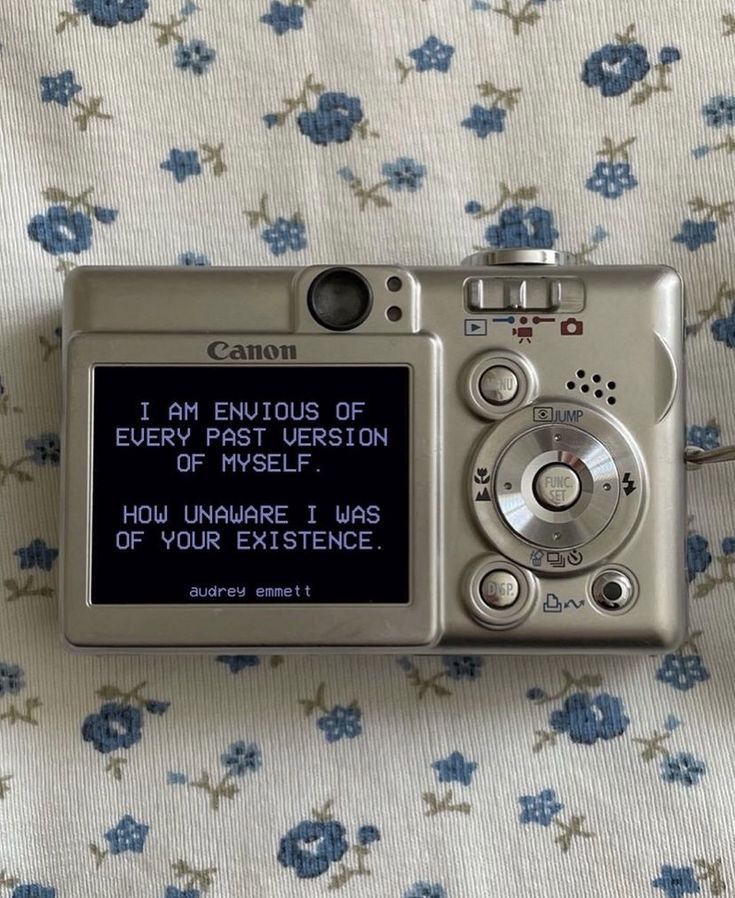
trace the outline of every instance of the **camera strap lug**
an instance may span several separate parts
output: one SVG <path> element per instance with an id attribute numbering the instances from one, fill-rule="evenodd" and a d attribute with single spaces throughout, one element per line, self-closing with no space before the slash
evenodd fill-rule
<path id="1" fill-rule="evenodd" d="M 705 450 L 695 446 L 686 446 L 684 456 L 687 469 L 692 470 L 708 465 L 726 462 L 735 461 L 735 445 L 729 445 L 709 450 Z"/>

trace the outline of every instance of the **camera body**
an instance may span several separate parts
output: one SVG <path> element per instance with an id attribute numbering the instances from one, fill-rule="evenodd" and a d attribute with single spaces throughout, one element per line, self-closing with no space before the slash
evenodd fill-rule
<path id="1" fill-rule="evenodd" d="M 676 272 L 661 266 L 578 266 L 554 251 L 510 250 L 476 254 L 457 267 L 329 266 L 234 269 L 77 269 L 67 278 L 63 325 L 64 402 L 61 606 L 62 630 L 68 646 L 86 651 L 342 651 L 474 653 L 663 651 L 679 645 L 687 629 L 683 291 Z"/>

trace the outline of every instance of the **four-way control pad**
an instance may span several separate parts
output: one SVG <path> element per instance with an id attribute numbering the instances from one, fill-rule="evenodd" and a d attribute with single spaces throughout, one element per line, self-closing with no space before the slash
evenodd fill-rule
<path id="1" fill-rule="evenodd" d="M 475 449 L 469 472 L 470 501 L 477 523 L 491 545 L 520 566 L 543 573 L 562 575 L 593 566 L 614 552 L 634 528 L 641 507 L 643 468 L 631 440 L 604 415 L 592 409 L 547 400 L 542 404 L 525 407 L 508 416 L 485 434 Z"/>

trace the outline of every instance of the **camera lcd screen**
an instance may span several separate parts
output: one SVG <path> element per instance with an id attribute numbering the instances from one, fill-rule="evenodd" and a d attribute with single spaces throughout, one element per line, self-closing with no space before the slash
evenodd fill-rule
<path id="1" fill-rule="evenodd" d="M 409 366 L 325 366 L 225 365 L 221 366 L 99 365 L 93 369 L 91 580 L 91 604 L 309 604 L 408 603 L 410 590 L 410 532 L 411 374 Z"/>

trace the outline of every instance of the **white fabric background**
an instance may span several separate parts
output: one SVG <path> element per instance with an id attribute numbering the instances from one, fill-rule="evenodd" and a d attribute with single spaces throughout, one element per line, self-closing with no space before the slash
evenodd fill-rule
<path id="1" fill-rule="evenodd" d="M 553 212 L 559 245 L 577 253 L 599 225 L 608 233 L 589 261 L 666 263 L 683 272 L 693 321 L 714 301 L 719 284 L 733 279 L 734 221 L 718 223 L 716 241 L 693 250 L 674 240 L 695 196 L 714 204 L 735 201 L 732 155 L 724 149 L 695 157 L 693 149 L 726 140 L 730 127 L 711 128 L 700 110 L 713 96 L 735 94 L 735 37 L 725 37 L 727 5 L 709 0 L 554 0 L 526 6 L 540 17 L 515 34 L 508 18 L 467 0 L 317 0 L 303 14 L 303 28 L 279 35 L 259 17 L 268 12 L 267 0 L 199 0 L 178 29 L 186 42 L 202 38 L 217 56 L 202 76 L 174 65 L 175 45 L 157 48 L 152 24 L 180 12 L 179 0 L 152 0 L 142 20 L 109 28 L 95 26 L 85 14 L 57 35 L 60 13 L 75 11 L 71 0 L 4 0 L 0 9 L 0 207 L 0 370 L 7 413 L 0 416 L 0 455 L 4 463 L 26 455 L 25 441 L 59 429 L 59 352 L 45 361 L 41 337 L 53 344 L 63 283 L 58 263 L 174 265 L 189 250 L 219 265 L 349 261 L 453 264 L 478 243 L 495 216 L 476 221 L 463 210 L 466 202 L 496 203 L 500 183 L 538 188 L 537 205 Z M 313 895 L 326 891 L 339 862 L 319 877 L 303 878 L 277 860 L 280 838 L 329 799 L 352 844 L 358 826 L 373 823 L 381 832 L 366 861 L 372 875 L 353 876 L 340 891 L 349 896 L 420 896 L 413 884 L 424 882 L 426 898 L 480 898 L 487 895 L 567 896 L 721 894 L 713 878 L 696 881 L 697 859 L 720 863 L 725 881 L 733 877 L 734 587 L 718 561 L 693 574 L 691 614 L 696 646 L 684 649 L 710 676 L 682 691 L 656 678 L 663 659 L 486 659 L 477 679 L 440 679 L 453 694 L 422 697 L 394 658 L 288 658 L 275 668 L 267 660 L 234 674 L 214 658 L 80 658 L 64 653 L 56 629 L 55 570 L 21 570 L 16 550 L 38 539 L 57 547 L 58 468 L 26 464 L 32 483 L 10 478 L 0 489 L 0 572 L 3 580 L 33 577 L 50 594 L 0 602 L 0 664 L 23 668 L 23 686 L 0 695 L 0 870 L 15 878 L 18 898 L 52 898 L 53 892 L 22 890 L 35 883 L 62 896 L 164 896 L 168 887 L 186 888 L 170 867 L 180 857 L 197 868 L 216 867 L 210 895 Z M 562 685 L 564 669 L 576 677 L 598 674 L 601 690 L 619 698 L 630 721 L 623 734 L 585 746 L 563 734 L 534 754 L 535 735 L 564 700 L 539 706 L 525 696 L 533 686 L 551 693 Z M 688 339 L 690 425 L 717 421 L 721 443 L 735 442 L 735 353 L 709 326 L 729 313 L 730 300 Z M 653 64 L 662 46 L 676 47 L 682 58 L 670 66 L 670 90 L 631 106 L 634 89 L 610 98 L 580 80 L 585 60 L 632 23 Z M 266 128 L 261 118 L 298 93 L 309 72 L 331 90 L 357 97 L 378 137 L 319 146 L 299 131 L 293 115 L 283 127 Z M 75 195 L 94 186 L 94 203 L 119 211 L 113 224 L 93 223 L 92 246 L 82 252 L 54 255 L 29 237 L 28 224 L 51 205 L 41 194 L 53 185 Z M 144 680 L 146 696 L 171 703 L 160 717 L 143 711 L 143 737 L 132 747 L 104 755 L 82 738 L 82 724 L 103 702 L 95 692 L 107 684 L 127 691 Z M 690 474 L 690 526 L 716 558 L 735 531 L 733 471 L 723 466 Z M 241 791 L 214 812 L 200 789 L 166 783 L 168 773 L 223 775 L 220 755 L 238 740 L 258 743 L 261 769 L 233 780 Z M 361 211 L 339 169 L 348 167 L 369 185 L 381 181 L 383 163 L 409 156 L 427 169 L 419 190 L 383 191 L 393 205 Z M 637 186 L 610 200 L 585 187 L 604 139 L 637 138 L 628 151 Z M 273 217 L 301 212 L 309 246 L 275 257 L 244 215 L 265 192 Z M 462 125 L 486 80 L 523 91 L 502 132 L 481 138 Z M 329 706 L 359 701 L 362 734 L 330 743 L 297 701 L 312 697 L 323 681 Z M 84 133 L 72 121 L 79 109 L 42 100 L 41 78 L 70 70 L 83 89 L 77 100 L 100 96 L 112 120 L 93 120 Z M 662 780 L 658 759 L 645 763 L 637 740 L 663 731 L 670 716 L 667 750 L 689 752 L 706 766 L 693 785 Z M 196 148 L 222 142 L 226 172 L 215 178 L 210 167 L 180 184 L 160 166 L 172 148 Z M 395 62 L 432 35 L 455 48 L 448 71 L 412 72 L 401 85 Z M 108 856 L 97 870 L 89 843 L 108 848 L 104 834 L 127 814 L 149 827 L 143 850 Z M 552 788 L 565 807 L 549 826 L 521 822 L 519 798 Z M 477 765 L 469 785 L 438 782 L 432 764 L 456 751 Z M 472 810 L 426 816 L 422 793 L 449 790 Z M 553 840 L 575 813 L 596 837 L 574 839 L 567 853 Z M 682 887 L 655 884 L 665 864 L 683 871 Z M 425 677 L 445 670 L 440 658 L 413 661 Z M 11 719 L 34 696 L 36 725 Z M 112 756 L 126 759 L 119 782 L 105 768 Z M 693 598 L 709 576 L 723 579 L 705 597 Z"/>

